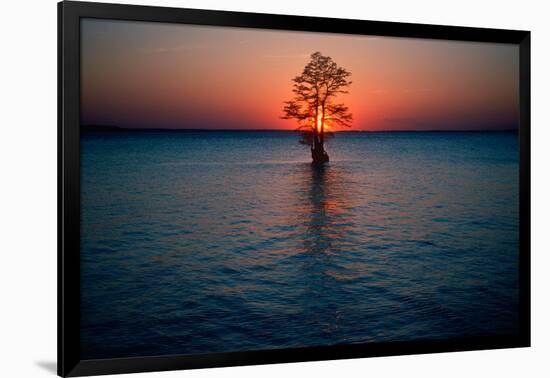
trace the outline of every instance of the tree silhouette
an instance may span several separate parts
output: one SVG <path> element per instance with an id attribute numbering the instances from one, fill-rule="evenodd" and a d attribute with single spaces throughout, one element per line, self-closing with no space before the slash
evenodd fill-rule
<path id="1" fill-rule="evenodd" d="M 337 65 L 329 56 L 324 56 L 319 52 L 315 52 L 310 57 L 310 62 L 305 66 L 301 75 L 294 78 L 293 90 L 294 98 L 285 102 L 283 119 L 294 119 L 298 121 L 300 130 L 304 131 L 301 143 L 310 145 L 314 165 L 319 165 L 329 161 L 328 155 L 324 148 L 324 144 L 327 128 L 340 126 L 351 127 L 352 117 L 347 106 L 342 103 L 334 103 L 338 94 L 345 94 L 351 83 L 348 78 L 352 73 Z"/>

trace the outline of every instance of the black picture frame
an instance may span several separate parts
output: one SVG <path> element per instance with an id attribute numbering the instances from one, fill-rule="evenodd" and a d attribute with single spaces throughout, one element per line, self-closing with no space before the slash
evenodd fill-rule
<path id="1" fill-rule="evenodd" d="M 413 354 L 520 347 L 530 347 L 530 31 L 524 31 L 339 19 L 159 7 L 65 1 L 58 3 L 58 375 L 63 376 L 75 376 L 245 365 Z M 520 124 L 519 129 L 520 151 L 520 203 L 519 314 L 519 333 L 515 336 L 487 336 L 428 341 L 411 341 L 376 343 L 225 353 L 88 360 L 79 360 L 79 296 L 80 262 L 79 258 L 80 190 L 79 119 L 80 93 L 79 83 L 80 67 L 79 56 L 80 32 L 79 19 L 84 18 L 98 18 L 268 29 L 437 39 L 515 44 L 519 46 L 520 66 Z"/>

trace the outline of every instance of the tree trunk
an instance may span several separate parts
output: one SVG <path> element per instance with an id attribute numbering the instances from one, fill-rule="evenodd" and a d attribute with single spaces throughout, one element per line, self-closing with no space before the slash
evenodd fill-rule
<path id="1" fill-rule="evenodd" d="M 313 133 L 313 142 L 311 150 L 312 153 L 313 165 L 319 166 L 329 161 L 328 155 L 324 149 L 324 106 L 323 104 L 321 124 L 319 129 L 315 126 Z M 317 123 L 318 117 L 318 109 L 315 114 L 315 119 Z"/>
<path id="2" fill-rule="evenodd" d="M 321 121 L 320 134 L 319 139 L 321 148 L 324 150 L 324 131 L 325 113 L 325 107 L 324 102 L 322 106 Z"/>
<path id="3" fill-rule="evenodd" d="M 327 153 L 324 149 L 324 140 L 322 132 L 318 139 L 316 134 L 314 137 L 314 141 L 312 149 L 311 148 L 313 163 L 311 164 L 319 166 L 329 161 L 329 157 Z"/>

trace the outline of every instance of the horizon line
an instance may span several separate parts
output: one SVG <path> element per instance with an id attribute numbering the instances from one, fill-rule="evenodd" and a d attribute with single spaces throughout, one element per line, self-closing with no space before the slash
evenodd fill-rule
<path id="1" fill-rule="evenodd" d="M 297 133 L 302 132 L 302 130 L 294 129 L 233 129 L 229 128 L 225 129 L 205 128 L 130 128 L 117 126 L 103 125 L 80 125 L 80 129 L 89 132 L 97 131 L 98 132 L 102 131 L 121 132 L 288 132 Z M 518 131 L 519 127 L 514 128 L 492 129 L 404 129 L 370 130 L 361 129 L 339 130 L 327 131 L 330 133 L 351 133 L 355 132 L 360 133 L 387 133 L 394 132 L 398 133 L 411 132 L 507 132 Z"/>

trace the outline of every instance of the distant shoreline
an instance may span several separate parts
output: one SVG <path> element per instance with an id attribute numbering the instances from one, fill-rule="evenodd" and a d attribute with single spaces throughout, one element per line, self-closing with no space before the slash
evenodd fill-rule
<path id="1" fill-rule="evenodd" d="M 84 125 L 80 127 L 81 133 L 100 133 L 104 132 L 119 133 L 133 133 L 131 132 L 146 133 L 171 132 L 178 133 L 192 133 L 203 132 L 207 133 L 216 132 L 274 132 L 297 133 L 302 132 L 299 130 L 270 129 L 188 129 L 166 128 L 124 128 L 115 126 Z M 518 128 L 512 128 L 508 129 L 485 129 L 473 130 L 463 129 L 441 130 L 430 129 L 422 130 L 340 130 L 334 132 L 336 133 L 422 133 L 426 132 L 435 133 L 478 132 L 486 133 L 489 132 L 518 132 Z"/>

